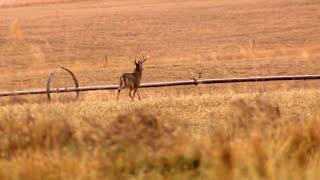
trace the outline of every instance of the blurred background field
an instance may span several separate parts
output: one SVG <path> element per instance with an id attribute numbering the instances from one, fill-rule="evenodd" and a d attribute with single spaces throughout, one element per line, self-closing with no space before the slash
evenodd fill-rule
<path id="1" fill-rule="evenodd" d="M 35 87 L 42 87 L 50 71 L 56 67 L 63 66 L 70 68 L 77 74 L 83 85 L 118 83 L 118 76 L 123 72 L 132 70 L 132 62 L 133 58 L 147 52 L 151 55 L 152 59 L 145 65 L 145 72 L 144 81 L 154 81 L 183 79 L 192 77 L 192 74 L 202 70 L 205 77 L 222 77 L 295 74 L 311 74 L 319 72 L 319 36 L 319 4 L 315 1 L 304 1 L 300 0 L 271 2 L 261 0 L 253 2 L 247 1 L 166 1 L 149 0 L 145 1 L 112 1 L 86 1 L 5 8 L 1 8 L 0 45 L 1 70 L 8 80 L 0 82 L 1 89 L 17 89 Z M 105 63 L 105 53 L 109 58 L 109 64 Z M 255 40 L 255 48 L 252 50 L 252 40 Z"/>

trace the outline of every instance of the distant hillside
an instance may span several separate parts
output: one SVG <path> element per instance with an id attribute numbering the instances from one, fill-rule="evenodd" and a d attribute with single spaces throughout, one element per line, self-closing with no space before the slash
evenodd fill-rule
<path id="1" fill-rule="evenodd" d="M 0 7 L 4 7 L 19 6 L 35 4 L 50 3 L 66 2 L 77 1 L 79 0 L 0 0 Z"/>

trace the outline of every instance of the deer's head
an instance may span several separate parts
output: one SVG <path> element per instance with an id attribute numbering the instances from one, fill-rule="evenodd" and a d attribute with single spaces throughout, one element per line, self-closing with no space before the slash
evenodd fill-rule
<path id="1" fill-rule="evenodd" d="M 142 65 L 146 60 L 150 58 L 148 54 L 146 55 L 141 58 L 139 58 L 138 62 L 136 58 L 134 62 L 135 63 L 136 69 L 137 70 L 142 71 L 143 69 L 142 70 Z"/>

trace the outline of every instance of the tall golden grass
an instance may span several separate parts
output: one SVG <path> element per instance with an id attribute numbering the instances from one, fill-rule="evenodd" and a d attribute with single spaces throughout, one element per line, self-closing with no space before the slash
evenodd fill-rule
<path id="1" fill-rule="evenodd" d="M 124 101 L 119 102 L 95 100 L 91 101 L 40 103 L 33 104 L 27 103 L 8 105 L 0 107 L 0 179 L 78 179 L 125 178 L 154 179 L 171 178 L 175 179 L 190 178 L 265 179 L 316 179 L 319 175 L 320 149 L 319 92 L 311 90 L 296 91 L 259 94 L 227 94 L 178 97 L 157 98 L 133 103 Z"/>

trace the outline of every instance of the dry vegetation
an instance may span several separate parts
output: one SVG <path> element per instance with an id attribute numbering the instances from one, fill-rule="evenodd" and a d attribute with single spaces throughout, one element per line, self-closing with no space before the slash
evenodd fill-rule
<path id="1" fill-rule="evenodd" d="M 53 95 L 54 102 L 48 103 L 44 96 L 0 98 L 0 179 L 121 179 L 125 178 L 148 179 L 215 179 L 317 179 L 320 175 L 320 83 L 316 81 L 305 82 L 278 82 L 235 84 L 176 88 L 140 89 L 142 101 L 130 102 L 123 92 L 120 102 L 115 102 L 116 92 L 94 92 L 82 93 L 79 101 L 73 101 L 71 94 Z M 149 51 L 152 58 L 144 65 L 143 82 L 190 79 L 198 71 L 203 71 L 203 78 L 240 77 L 264 75 L 320 74 L 320 31 L 320 3 L 313 0 L 281 0 L 274 2 L 263 0 L 250 1 L 244 0 L 193 1 L 127 0 L 122 1 L 110 0 L 63 2 L 63 3 L 32 0 L 16 3 L 0 8 L 0 69 L 2 73 L 0 84 L 1 91 L 31 88 L 44 88 L 47 77 L 53 69 L 62 65 L 73 70 L 79 79 L 81 85 L 97 85 L 118 83 L 119 75 L 134 68 L 130 61 L 135 56 Z M 61 72 L 55 78 L 53 87 L 70 86 L 72 82 Z M 109 55 L 109 63 L 105 62 L 104 55 Z M 251 43 L 253 38 L 256 43 L 253 49 Z"/>
<path id="2" fill-rule="evenodd" d="M 301 179 L 315 179 L 319 176 L 320 148 L 319 93 L 311 90 L 301 90 L 260 94 L 245 94 L 203 95 L 196 98 L 194 96 L 158 98 L 133 103 L 129 102 L 116 103 L 97 100 L 66 103 L 57 102 L 49 104 L 43 103 L 2 106 L 0 110 L 1 114 L 0 127 L 1 131 L 0 166 L 0 177 L 12 179 L 40 179 L 44 177 L 51 179 L 79 178 L 86 179 L 100 179 L 104 177 L 115 178 L 162 178 L 167 177 L 179 179 L 184 178 L 240 178 Z"/>

